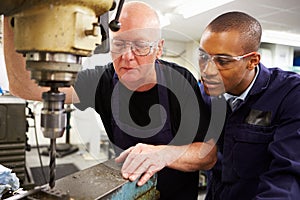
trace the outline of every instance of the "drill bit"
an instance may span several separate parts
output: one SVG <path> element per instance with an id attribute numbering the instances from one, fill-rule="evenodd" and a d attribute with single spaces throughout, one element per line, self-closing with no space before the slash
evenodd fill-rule
<path id="1" fill-rule="evenodd" d="M 50 150 L 49 154 L 50 160 L 50 166 L 49 164 L 50 172 L 50 177 L 49 184 L 50 188 L 54 188 L 55 184 L 56 169 L 56 165 L 55 161 L 56 157 L 56 139 L 51 139 Z"/>
<path id="2" fill-rule="evenodd" d="M 57 87 L 52 86 L 50 91 L 46 92 L 43 92 L 42 96 L 43 100 L 43 104 L 44 106 L 41 113 L 41 125 L 43 134 L 46 138 L 50 138 L 50 147 L 49 152 L 50 162 L 49 166 L 50 170 L 50 177 L 49 184 L 50 188 L 54 188 L 55 184 L 56 166 L 55 162 L 56 156 L 56 139 L 62 136 L 65 129 L 66 123 L 66 115 L 64 107 L 65 94 L 58 91 Z"/>

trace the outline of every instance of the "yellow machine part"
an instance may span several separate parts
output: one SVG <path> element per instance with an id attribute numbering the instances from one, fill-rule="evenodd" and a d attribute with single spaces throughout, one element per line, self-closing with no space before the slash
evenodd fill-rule
<path id="1" fill-rule="evenodd" d="M 113 3 L 113 0 L 42 0 L 2 0 L 1 3 L 0 14 L 8 15 L 14 17 L 14 23 L 15 45 L 17 51 L 22 53 L 33 52 L 43 52 L 64 53 L 68 53 L 76 55 L 85 56 L 89 55 L 96 45 L 101 43 L 101 34 L 93 35 L 86 34 L 87 31 L 93 30 L 94 26 L 98 21 L 97 17 L 108 11 L 111 7 Z"/>

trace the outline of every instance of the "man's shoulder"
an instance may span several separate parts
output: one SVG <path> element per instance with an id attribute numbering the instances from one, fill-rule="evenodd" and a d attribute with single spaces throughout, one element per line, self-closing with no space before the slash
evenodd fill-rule
<path id="1" fill-rule="evenodd" d="M 95 70 L 98 71 L 100 71 L 105 74 L 109 76 L 113 76 L 114 72 L 115 73 L 113 65 L 113 63 L 109 63 L 103 66 L 95 66 Z"/>
<path id="2" fill-rule="evenodd" d="M 276 82 L 283 83 L 291 85 L 299 85 L 300 83 L 300 75 L 298 73 L 291 71 L 284 70 L 280 68 L 268 68 L 269 74 L 270 72 L 271 80 L 271 81 Z"/>
<path id="3" fill-rule="evenodd" d="M 272 92 L 277 94 L 281 94 L 281 96 L 284 96 L 292 91 L 298 92 L 300 88 L 300 75 L 296 73 L 291 71 L 287 71 L 280 68 L 268 68 L 260 64 L 260 73 L 257 79 L 256 83 L 256 87 L 258 91 L 262 90 L 259 88 L 267 89 L 269 93 Z"/>

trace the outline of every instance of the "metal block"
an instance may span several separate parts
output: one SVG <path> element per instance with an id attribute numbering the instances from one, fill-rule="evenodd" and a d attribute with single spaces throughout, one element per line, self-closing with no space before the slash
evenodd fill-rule
<path id="1" fill-rule="evenodd" d="M 62 191 L 67 191 L 71 198 L 76 199 L 92 199 L 115 200 L 125 200 L 144 199 L 151 200 L 157 199 L 156 182 L 156 177 L 154 177 L 148 181 L 144 186 L 138 187 L 135 182 L 131 182 L 122 178 L 120 171 L 121 166 L 116 164 L 114 160 L 110 160 L 105 162 L 87 169 L 83 170 L 61 179 L 56 182 L 56 187 Z"/>
<path id="2" fill-rule="evenodd" d="M 138 187 L 136 181 L 132 182 L 123 179 L 120 173 L 120 165 L 116 164 L 114 160 L 109 160 L 105 162 L 67 176 L 56 181 L 55 188 L 51 189 L 46 185 L 34 189 L 20 195 L 16 195 L 8 199 L 10 200 L 27 199 L 37 199 L 54 200 L 58 199 L 69 200 L 94 200 L 98 199 L 105 200 L 154 200 L 159 199 L 159 193 L 156 189 L 157 178 L 155 174 L 147 183 L 140 187 Z"/>

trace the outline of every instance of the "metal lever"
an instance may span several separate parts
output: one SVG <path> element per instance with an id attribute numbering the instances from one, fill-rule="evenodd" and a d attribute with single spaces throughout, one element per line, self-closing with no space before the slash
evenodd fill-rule
<path id="1" fill-rule="evenodd" d="M 121 22 L 120 24 L 119 19 L 122 9 L 123 5 L 125 1 L 126 0 L 120 0 L 117 10 L 116 16 L 114 20 L 112 20 L 109 24 L 109 28 L 112 29 L 110 30 L 114 32 L 118 31 L 121 27 Z"/>

